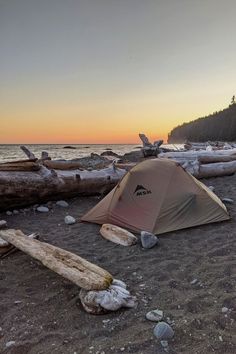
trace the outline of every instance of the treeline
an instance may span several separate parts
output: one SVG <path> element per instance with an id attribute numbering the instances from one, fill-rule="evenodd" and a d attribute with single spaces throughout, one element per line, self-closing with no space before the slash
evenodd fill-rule
<path id="1" fill-rule="evenodd" d="M 186 140 L 195 142 L 216 141 L 236 141 L 236 104 L 234 101 L 229 107 L 221 111 L 212 114 L 208 116 L 197 119 L 188 123 L 183 124 L 174 128 L 168 135 L 168 143 L 182 143 L 186 141 Z"/>

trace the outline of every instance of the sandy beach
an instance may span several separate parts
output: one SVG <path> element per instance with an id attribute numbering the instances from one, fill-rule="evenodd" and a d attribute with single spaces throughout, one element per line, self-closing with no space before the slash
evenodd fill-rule
<path id="1" fill-rule="evenodd" d="M 105 354 L 132 353 L 155 354 L 165 352 L 153 335 L 154 323 L 147 320 L 144 315 L 149 311 L 157 308 L 164 311 L 165 318 L 174 322 L 175 337 L 170 342 L 170 353 L 193 354 L 224 353 L 236 353 L 236 295 L 235 291 L 236 279 L 235 245 L 236 223 L 236 176 L 206 179 L 204 184 L 214 186 L 216 194 L 220 197 L 228 197 L 234 199 L 235 203 L 227 206 L 232 218 L 230 221 L 173 232 L 160 236 L 160 246 L 147 250 L 142 249 L 140 244 L 130 247 L 123 247 L 104 240 L 99 233 L 99 225 L 79 223 L 69 226 L 64 223 L 64 217 L 68 214 L 78 219 L 99 201 L 98 197 L 76 198 L 69 200 L 69 208 L 60 208 L 53 203 L 49 213 L 42 214 L 34 211 L 32 207 L 17 215 L 7 216 L 5 212 L 0 214 L 0 219 L 6 219 L 9 227 L 20 229 L 26 233 L 38 232 L 41 240 L 73 252 L 106 269 L 116 278 L 126 282 L 131 293 L 138 298 L 138 307 L 95 317 L 84 312 L 78 298 L 79 288 L 46 268 L 25 254 L 19 251 L 0 261 L 0 353 L 9 354 Z M 11 347 L 5 347 L 10 340 L 15 342 Z M 222 313 L 223 306 L 228 308 L 227 313 Z"/>

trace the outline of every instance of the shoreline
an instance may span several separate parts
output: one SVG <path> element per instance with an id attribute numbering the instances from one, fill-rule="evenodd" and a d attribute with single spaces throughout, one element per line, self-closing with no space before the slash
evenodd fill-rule
<path id="1" fill-rule="evenodd" d="M 49 213 L 44 214 L 38 213 L 29 208 L 17 215 L 8 216 L 4 213 L 0 213 L 0 219 L 6 219 L 10 228 L 18 228 L 26 233 L 39 232 L 41 240 L 71 251 L 100 266 L 109 271 L 113 276 L 126 282 L 131 293 L 139 298 L 137 308 L 124 310 L 100 316 L 93 316 L 84 312 L 78 300 L 79 288 L 55 274 L 28 256 L 19 251 L 2 260 L 0 271 L 0 305 L 1 311 L 0 352 L 10 354 L 66 354 L 127 353 L 147 354 L 164 353 L 153 334 L 154 323 L 145 319 L 145 314 L 152 309 L 158 308 L 164 311 L 164 315 L 174 321 L 175 338 L 170 342 L 170 353 L 183 354 L 236 353 L 236 334 L 235 271 L 235 249 L 236 209 L 234 204 L 228 206 L 232 220 L 173 232 L 160 236 L 160 246 L 149 250 L 142 249 L 140 244 L 130 247 L 122 247 L 105 240 L 100 236 L 98 224 L 79 223 L 69 226 L 64 223 L 64 216 L 68 213 L 78 219 L 101 199 L 97 197 L 81 197 L 68 200 L 69 204 L 68 209 L 60 208 L 53 204 Z M 229 197 L 236 200 L 236 176 L 227 176 L 204 180 L 205 184 L 214 186 L 218 197 Z M 8 341 L 16 341 L 12 348 L 5 348 Z M 226 317 L 222 310 L 223 306 L 230 309 Z M 196 284 L 190 284 L 196 278 Z"/>

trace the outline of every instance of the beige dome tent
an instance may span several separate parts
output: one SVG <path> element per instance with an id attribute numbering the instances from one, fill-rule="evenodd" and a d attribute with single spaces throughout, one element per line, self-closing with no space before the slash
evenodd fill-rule
<path id="1" fill-rule="evenodd" d="M 100 202 L 86 214 L 80 220 L 99 224 L 110 223 L 135 231 L 145 230 L 157 234 L 161 234 L 171 231 L 229 219 L 227 209 L 217 196 L 175 162 L 167 159 L 150 159 L 138 164 L 129 171 L 112 191 Z"/>

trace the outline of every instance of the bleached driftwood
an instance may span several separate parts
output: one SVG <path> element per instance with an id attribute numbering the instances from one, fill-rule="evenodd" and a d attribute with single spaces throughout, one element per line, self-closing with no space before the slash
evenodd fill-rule
<path id="1" fill-rule="evenodd" d="M 51 160 L 51 158 L 48 153 L 49 152 L 43 151 L 42 150 L 41 156 L 41 160 L 42 162 L 47 160 Z"/>
<path id="2" fill-rule="evenodd" d="M 163 152 L 158 154 L 158 157 L 161 158 L 169 158 L 176 159 L 174 158 L 190 159 L 195 160 L 193 159 L 199 158 L 203 156 L 214 156 L 218 155 L 223 156 L 228 156 L 236 154 L 236 149 L 234 148 L 235 149 L 223 150 L 218 150 L 210 152 L 208 151 L 188 151 L 182 152 L 178 151 L 172 152 Z"/>
<path id="3" fill-rule="evenodd" d="M 234 174 L 236 171 L 236 161 L 233 161 L 229 162 L 225 162 L 208 164 L 204 164 L 200 165 L 198 175 L 195 175 L 195 177 L 200 178 L 206 178 L 224 176 Z"/>
<path id="4" fill-rule="evenodd" d="M 149 139 L 147 138 L 145 134 L 141 133 L 140 132 L 139 136 L 143 144 L 142 152 L 144 157 L 157 156 L 157 155 L 159 152 L 159 148 L 163 142 L 163 140 L 158 140 L 153 143 L 155 144 L 150 143 Z"/>
<path id="5" fill-rule="evenodd" d="M 100 234 L 106 239 L 117 244 L 119 244 L 125 246 L 129 246 L 133 245 L 137 243 L 137 237 L 130 232 L 122 228 L 115 225 L 109 224 L 103 224 L 100 230 Z"/>
<path id="6" fill-rule="evenodd" d="M 200 155 L 198 158 L 199 162 L 203 164 L 213 163 L 222 162 L 228 162 L 236 160 L 236 153 L 234 153 L 230 155 L 222 155 L 214 154 L 204 155 Z"/>
<path id="7" fill-rule="evenodd" d="M 148 138 L 147 138 L 145 134 L 141 133 L 139 133 L 139 136 L 143 144 L 143 147 L 151 147 L 153 146 L 150 142 Z"/>
<path id="8" fill-rule="evenodd" d="M 55 200 L 77 196 L 96 195 L 102 195 L 109 192 L 118 182 L 124 175 L 126 171 L 118 168 L 114 171 L 112 167 L 103 169 L 98 171 L 83 171 L 77 170 L 67 171 L 57 170 L 56 172 L 53 170 L 49 170 L 45 167 L 41 166 L 39 171 L 33 172 L 14 172 L 0 171 L 0 210 L 7 210 L 13 208 L 51 200 Z"/>
<path id="9" fill-rule="evenodd" d="M 33 153 L 25 146 L 20 146 L 21 150 L 25 153 L 30 160 L 37 160 L 37 159 Z"/>
<path id="10" fill-rule="evenodd" d="M 22 251 L 41 262 L 43 265 L 79 286 L 87 290 L 102 290 L 107 289 L 112 282 L 113 279 L 110 273 L 103 269 L 70 252 L 46 243 L 38 241 L 39 240 L 30 239 L 19 230 L 10 229 L 8 230 L 0 230 L 0 237 Z"/>
<path id="11" fill-rule="evenodd" d="M 0 257 L 1 259 L 6 256 L 18 250 L 11 244 L 0 237 Z M 30 239 L 37 239 L 39 235 L 37 233 L 33 233 L 29 235 L 26 236 Z"/>
<path id="12" fill-rule="evenodd" d="M 205 164 L 200 164 L 198 160 L 197 159 L 193 161 L 185 161 L 187 162 L 181 164 L 184 169 L 195 177 L 200 179 L 203 178 L 217 177 L 229 175 L 234 174 L 236 171 L 236 161 Z"/>

